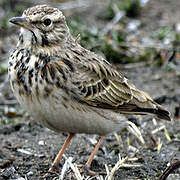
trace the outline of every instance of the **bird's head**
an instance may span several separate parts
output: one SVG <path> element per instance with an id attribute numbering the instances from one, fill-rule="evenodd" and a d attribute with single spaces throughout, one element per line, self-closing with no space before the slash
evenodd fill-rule
<path id="1" fill-rule="evenodd" d="M 65 17 L 59 9 L 46 5 L 36 5 L 38 6 L 31 7 L 24 11 L 22 16 L 20 17 L 14 17 L 9 20 L 12 23 L 17 25 L 21 27 L 20 36 L 20 42 L 18 43 L 22 43 L 25 46 L 36 46 L 49 47 L 62 44 L 67 41 L 70 36 L 70 34 L 69 30 L 67 26 Z"/>

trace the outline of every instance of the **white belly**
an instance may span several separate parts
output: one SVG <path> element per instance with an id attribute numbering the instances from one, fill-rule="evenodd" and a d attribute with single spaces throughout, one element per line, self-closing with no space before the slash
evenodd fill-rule
<path id="1" fill-rule="evenodd" d="M 79 133 L 94 134 L 105 135 L 114 131 L 118 131 L 126 126 L 126 119 L 119 114 L 110 112 L 109 110 L 101 110 L 97 108 L 94 108 L 70 101 L 72 103 L 64 103 L 61 97 L 56 100 L 50 96 L 45 99 L 43 98 L 38 101 L 34 99 L 31 100 L 25 99 L 16 94 L 19 102 L 21 103 L 22 107 L 26 109 L 34 119 L 34 120 L 39 122 L 43 124 L 47 127 L 57 132 L 64 132 Z"/>

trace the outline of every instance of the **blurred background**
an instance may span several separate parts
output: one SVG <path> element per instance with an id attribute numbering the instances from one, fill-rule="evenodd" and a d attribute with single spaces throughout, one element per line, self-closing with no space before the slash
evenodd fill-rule
<path id="1" fill-rule="evenodd" d="M 40 126 L 29 123 L 30 116 L 20 108 L 10 89 L 7 73 L 8 63 L 8 56 L 17 43 L 19 29 L 8 22 L 11 17 L 21 15 L 24 9 L 39 4 L 49 4 L 62 10 L 66 17 L 68 25 L 74 37 L 77 37 L 80 33 L 80 44 L 86 48 L 101 55 L 114 65 L 117 69 L 121 71 L 139 88 L 148 92 L 156 101 L 164 106 L 171 112 L 174 119 L 174 123 L 158 122 L 154 121 L 150 116 L 143 117 L 135 116 L 126 116 L 127 119 L 131 121 L 139 128 L 147 144 L 142 144 L 140 141 L 127 131 L 126 131 L 117 134 L 122 136 L 122 148 L 120 148 L 114 135 L 108 137 L 98 156 L 100 156 L 100 161 L 95 160 L 94 165 L 94 169 L 105 169 L 103 164 L 108 164 L 111 168 L 118 160 L 118 155 L 136 157 L 141 160 L 136 162 L 143 166 L 140 168 L 130 168 L 116 171 L 115 179 L 147 178 L 152 179 L 158 178 L 169 164 L 175 159 L 180 159 L 180 55 L 180 0 L 80 0 L 44 0 L 46 1 L 34 0 L 30 1 L 24 0 L 0 0 L 0 143 L 0 177 L 9 179 L 30 177 L 30 179 L 35 179 L 41 175 L 48 168 L 60 145 L 64 141 L 65 135 L 58 135 Z M 93 144 L 91 141 L 94 137 L 88 136 L 88 141 L 91 142 L 88 148 L 85 136 L 78 135 L 79 139 L 74 140 L 75 144 L 71 146 L 67 156 L 73 156 L 78 164 L 83 164 L 86 160 L 89 153 L 92 148 Z M 172 176 L 180 179 L 178 168 Z M 19 149 L 27 150 L 25 152 L 18 151 Z M 79 154 L 83 155 L 78 160 Z M 41 167 L 44 163 L 47 166 Z M 47 161 L 47 158 L 52 158 Z"/>

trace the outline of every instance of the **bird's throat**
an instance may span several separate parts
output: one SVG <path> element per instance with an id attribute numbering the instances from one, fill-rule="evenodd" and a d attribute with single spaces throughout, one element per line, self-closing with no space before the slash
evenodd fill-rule
<path id="1" fill-rule="evenodd" d="M 32 40 L 33 42 L 33 36 L 32 32 L 22 27 L 20 30 L 19 41 L 18 46 L 24 46 L 24 47 L 29 49 L 32 45 L 33 44 Z"/>

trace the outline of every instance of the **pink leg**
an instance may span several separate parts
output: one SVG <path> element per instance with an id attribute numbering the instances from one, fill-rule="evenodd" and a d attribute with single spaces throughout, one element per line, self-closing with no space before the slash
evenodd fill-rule
<path id="1" fill-rule="evenodd" d="M 49 170 L 50 172 L 54 172 L 58 165 L 61 159 L 63 154 L 64 154 L 64 152 L 72 138 L 73 138 L 74 134 L 72 133 L 71 132 L 65 141 L 62 147 L 56 157 L 52 164 L 51 168 Z"/>
<path id="2" fill-rule="evenodd" d="M 101 136 L 99 140 L 94 149 L 89 157 L 88 161 L 86 162 L 85 166 L 89 168 L 95 155 L 97 152 L 100 146 L 101 145 L 104 138 L 104 136 Z"/>

